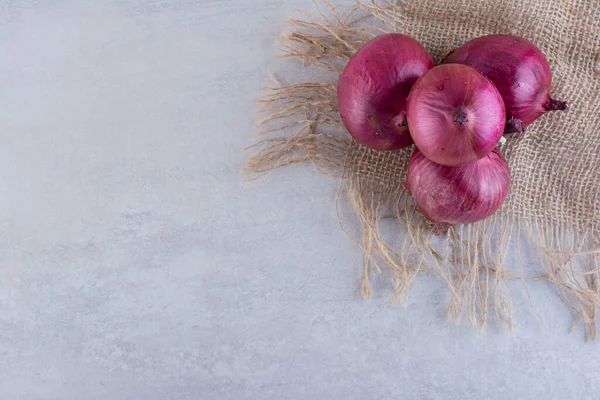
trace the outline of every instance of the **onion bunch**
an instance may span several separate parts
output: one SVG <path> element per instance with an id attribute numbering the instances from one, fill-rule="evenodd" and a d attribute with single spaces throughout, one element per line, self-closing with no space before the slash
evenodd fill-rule
<path id="1" fill-rule="evenodd" d="M 338 81 L 338 103 L 342 121 L 348 131 L 358 143 L 377 150 L 392 150 L 407 147 L 414 143 L 416 147 L 409 162 L 406 187 L 414 197 L 421 213 L 439 227 L 477 222 L 495 213 L 501 206 L 510 191 L 511 176 L 508 164 L 496 146 L 504 133 L 522 132 L 530 124 L 547 111 L 567 110 L 567 103 L 550 97 L 551 77 L 550 66 L 541 51 L 530 41 L 516 36 L 492 35 L 471 40 L 447 56 L 439 66 L 434 66 L 431 56 L 416 40 L 401 34 L 384 34 L 370 41 L 353 56 Z"/>

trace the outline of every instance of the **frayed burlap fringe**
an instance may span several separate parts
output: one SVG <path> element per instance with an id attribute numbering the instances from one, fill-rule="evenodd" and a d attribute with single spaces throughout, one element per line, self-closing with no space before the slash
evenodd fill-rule
<path id="1" fill-rule="evenodd" d="M 554 88 L 577 109 L 565 115 L 546 116 L 529 129 L 526 135 L 510 139 L 502 148 L 511 166 L 514 183 L 510 197 L 500 212 L 484 221 L 471 225 L 453 227 L 439 237 L 420 215 L 412 198 L 403 188 L 410 149 L 393 152 L 377 152 L 356 144 L 344 130 L 338 115 L 335 84 L 330 82 L 281 84 L 275 80 L 258 104 L 268 116 L 259 122 L 261 140 L 251 148 L 259 150 L 250 158 L 247 169 L 253 179 L 286 165 L 312 163 L 320 172 L 341 178 L 340 199 L 348 198 L 363 228 L 362 240 L 351 238 L 364 252 L 363 297 L 371 297 L 370 273 L 389 268 L 396 288 L 391 300 L 406 302 L 409 287 L 420 273 L 434 273 L 448 286 L 451 298 L 448 317 L 457 323 L 466 318 L 472 326 L 483 330 L 491 317 L 509 328 L 514 328 L 511 291 L 518 282 L 527 295 L 527 280 L 548 281 L 576 316 L 575 325 L 582 320 L 586 325 L 588 339 L 596 339 L 595 312 L 599 308 L 600 220 L 598 189 L 600 182 L 600 84 L 595 80 L 596 51 L 600 50 L 600 12 L 592 0 L 571 1 L 566 13 L 533 0 L 514 0 L 491 6 L 476 2 L 463 2 L 460 14 L 451 0 L 420 0 L 399 5 L 392 3 L 360 3 L 341 14 L 326 0 L 321 7 L 316 3 L 318 18 L 298 10 L 305 20 L 291 19 L 292 32 L 282 35 L 281 46 L 285 57 L 293 57 L 308 65 L 339 73 L 353 53 L 366 41 L 382 32 L 396 31 L 408 34 L 420 40 L 438 60 L 461 43 L 473 37 L 493 33 L 520 34 L 536 41 L 546 53 L 555 71 Z M 535 251 L 539 265 L 525 265 L 520 244 L 525 237 Z M 544 26 L 558 26 L 560 32 L 548 34 Z M 511 24 L 502 25 L 505 10 L 510 13 Z M 518 260 L 516 264 L 507 265 L 508 253 Z M 395 233 L 391 239 L 385 233 L 391 223 Z M 562 38 L 563 30 L 570 31 L 571 38 Z"/>

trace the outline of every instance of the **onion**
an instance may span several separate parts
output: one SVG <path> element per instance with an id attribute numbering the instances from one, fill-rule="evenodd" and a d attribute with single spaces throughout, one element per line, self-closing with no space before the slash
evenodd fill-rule
<path id="1" fill-rule="evenodd" d="M 413 195 L 420 211 L 426 218 L 442 228 L 457 224 L 463 224 L 472 223 L 483 219 L 491 215 L 499 209 L 508 194 L 510 186 L 510 171 L 507 163 L 497 148 L 477 162 L 457 167 L 443 166 L 435 163 L 425 157 L 421 151 L 416 148 L 409 162 L 406 187 Z"/>
<path id="2" fill-rule="evenodd" d="M 400 34 L 384 34 L 373 39 L 359 49 L 349 62 L 338 81 L 338 101 L 341 118 L 344 125 L 357 142 L 374 149 L 383 150 L 404 148 L 412 144 L 406 121 L 406 100 L 412 86 L 421 75 L 434 66 L 433 60 L 424 47 L 411 37 Z"/>
<path id="3" fill-rule="evenodd" d="M 548 62 L 538 47 L 528 40 L 518 36 L 500 35 L 490 35 L 471 40 L 450 54 L 444 59 L 443 63 L 457 63 L 469 65 L 490 79 L 495 84 L 505 103 L 507 116 L 506 133 L 520 132 L 545 112 L 556 110 L 564 110 L 568 108 L 567 103 L 550 97 L 551 79 L 551 71 Z"/>
<path id="4" fill-rule="evenodd" d="M 469 66 L 457 64 L 447 64 L 435 67 L 422 76 L 413 87 L 408 98 L 407 111 L 409 129 L 415 144 L 424 155 L 436 163 L 449 166 L 456 166 L 474 162 L 488 154 L 496 145 L 502 135 L 505 125 L 505 108 L 500 94 L 488 79 Z"/>

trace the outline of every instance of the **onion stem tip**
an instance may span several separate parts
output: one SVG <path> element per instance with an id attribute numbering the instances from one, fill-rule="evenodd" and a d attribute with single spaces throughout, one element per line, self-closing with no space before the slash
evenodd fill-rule
<path id="1" fill-rule="evenodd" d="M 558 110 L 563 111 L 568 109 L 568 105 L 566 101 L 563 101 L 550 98 L 548 102 L 545 106 L 546 110 L 550 111 L 554 111 Z"/>
<path id="2" fill-rule="evenodd" d="M 522 120 L 512 117 L 506 122 L 504 133 L 519 133 L 524 132 L 525 129 Z"/>

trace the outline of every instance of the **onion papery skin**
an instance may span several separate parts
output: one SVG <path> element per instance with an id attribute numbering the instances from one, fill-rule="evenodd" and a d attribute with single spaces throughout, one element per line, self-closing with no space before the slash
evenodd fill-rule
<path id="1" fill-rule="evenodd" d="M 419 77 L 434 66 L 433 60 L 425 48 L 413 38 L 405 35 L 393 33 L 379 36 L 368 42 L 353 55 L 339 79 L 337 93 L 340 116 L 345 127 L 358 143 L 377 150 L 391 150 L 405 148 L 413 143 L 407 127 L 406 116 L 406 100 L 413 85 Z"/>
<path id="2" fill-rule="evenodd" d="M 406 186 L 415 199 L 419 210 L 427 219 L 442 228 L 458 224 L 468 224 L 482 220 L 495 213 L 501 206 L 509 192 L 511 180 L 510 171 L 507 163 L 499 150 L 495 149 L 477 162 L 457 167 L 442 166 L 431 161 L 419 150 L 415 149 L 409 162 Z"/>
<path id="3" fill-rule="evenodd" d="M 550 95 L 552 79 L 551 70 L 548 62 L 541 50 L 532 42 L 522 37 L 506 35 L 490 35 L 477 38 L 468 42 L 447 56 L 441 63 L 458 63 L 471 66 L 491 80 L 499 91 L 505 103 L 507 123 L 505 132 L 510 133 L 522 131 L 545 112 L 557 110 L 565 110 L 569 107 L 566 102 L 553 99 Z"/>
<path id="4" fill-rule="evenodd" d="M 431 69 L 416 82 L 410 93 L 407 104 L 407 113 L 409 129 L 415 144 L 424 155 L 436 163 L 449 166 L 458 166 L 476 161 L 491 152 L 503 134 L 505 126 L 505 109 L 501 96 L 490 80 L 469 66 L 458 64 L 444 64 Z"/>

